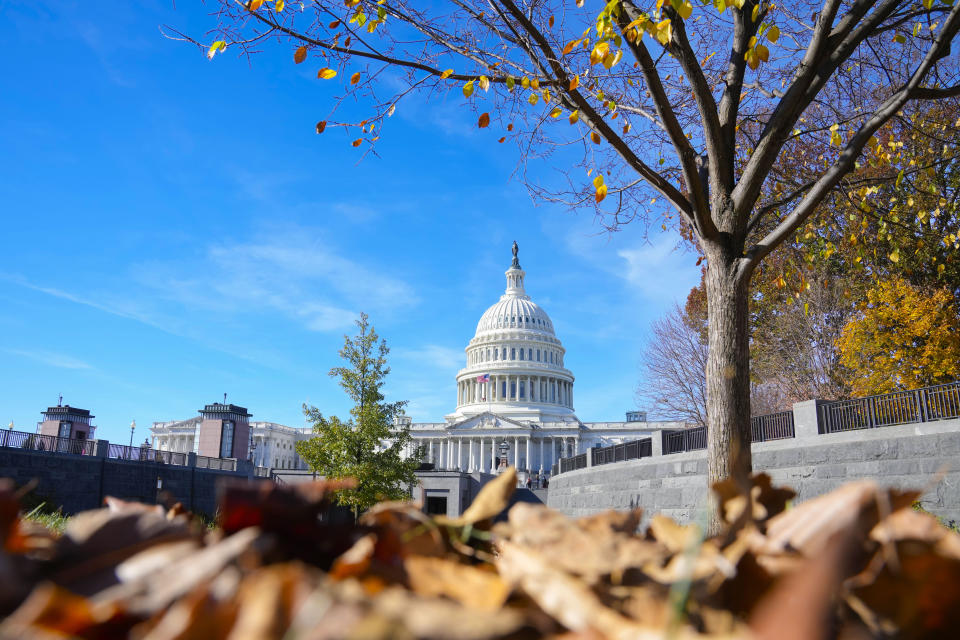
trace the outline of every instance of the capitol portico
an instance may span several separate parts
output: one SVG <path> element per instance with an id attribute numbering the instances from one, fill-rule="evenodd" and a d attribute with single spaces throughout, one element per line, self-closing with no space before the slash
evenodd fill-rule
<path id="1" fill-rule="evenodd" d="M 564 366 L 565 350 L 548 315 L 526 292 L 526 273 L 519 264 L 518 247 L 514 242 L 512 263 L 505 273 L 506 289 L 498 301 L 486 310 L 479 320 L 475 334 L 465 349 L 466 366 L 456 374 L 456 410 L 446 416 L 443 423 L 417 423 L 406 417 L 399 418 L 410 427 L 414 447 L 422 448 L 424 460 L 437 468 L 467 472 L 492 473 L 496 468 L 497 451 L 506 443 L 508 461 L 524 473 L 546 475 L 559 458 L 574 455 L 594 446 L 605 446 L 649 436 L 655 431 L 683 426 L 677 423 L 648 423 L 643 412 L 628 412 L 626 422 L 583 422 L 576 416 L 574 408 L 574 374 Z"/>

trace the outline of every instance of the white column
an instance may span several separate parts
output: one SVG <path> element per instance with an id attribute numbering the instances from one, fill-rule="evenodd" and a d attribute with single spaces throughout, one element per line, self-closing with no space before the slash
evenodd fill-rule
<path id="1" fill-rule="evenodd" d="M 513 465 L 515 468 L 519 468 L 519 438 L 515 436 L 514 441 L 514 456 Z"/>
<path id="2" fill-rule="evenodd" d="M 486 472 L 486 461 L 484 455 L 484 439 L 482 436 L 479 441 L 479 470 L 482 474 Z"/>
<path id="3" fill-rule="evenodd" d="M 526 382 L 526 389 L 527 397 L 526 399 L 528 403 L 532 401 L 532 392 L 531 377 L 527 375 Z"/>
<path id="4" fill-rule="evenodd" d="M 531 439 L 529 435 L 526 439 L 526 450 L 525 469 L 529 472 L 533 467 L 531 463 Z"/>
<path id="5" fill-rule="evenodd" d="M 474 472 L 475 470 L 474 445 L 473 447 L 474 442 L 472 438 L 468 438 L 467 442 L 468 444 L 468 472 Z"/>
<path id="6" fill-rule="evenodd" d="M 540 461 L 539 470 L 542 475 L 544 468 L 544 439 L 545 438 L 541 437 L 539 445 L 539 455 Z"/>

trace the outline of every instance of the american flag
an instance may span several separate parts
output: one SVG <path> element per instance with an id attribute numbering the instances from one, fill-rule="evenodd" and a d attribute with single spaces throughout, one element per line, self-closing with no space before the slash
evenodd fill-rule
<path id="1" fill-rule="evenodd" d="M 482 374 L 484 375 L 477 376 L 476 381 L 480 383 L 489 382 L 490 378 L 490 374 Z"/>

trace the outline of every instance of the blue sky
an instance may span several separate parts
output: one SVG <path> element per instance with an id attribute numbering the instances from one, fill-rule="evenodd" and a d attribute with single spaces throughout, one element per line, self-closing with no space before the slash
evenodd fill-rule
<path id="1" fill-rule="evenodd" d="M 517 161 L 516 147 L 496 144 L 494 129 L 478 130 L 458 91 L 438 100 L 402 103 L 373 156 L 363 159 L 342 130 L 315 135 L 313 125 L 327 114 L 337 83 L 316 80 L 314 64 L 293 65 L 286 47 L 270 46 L 250 63 L 228 51 L 211 62 L 193 47 L 162 38 L 158 26 L 166 23 L 200 35 L 211 25 L 200 2 L 57 3 L 5 1 L 3 5 L 0 113 L 0 420 L 32 432 L 41 410 L 63 393 L 65 402 L 94 411 L 100 437 L 125 443 L 135 417 L 141 442 L 151 421 L 190 418 L 200 406 L 223 397 L 249 407 L 255 418 L 302 426 L 301 403 L 310 402 L 328 414 L 346 414 L 348 401 L 328 373 L 358 311 L 366 311 L 392 350 L 388 398 L 410 400 L 409 414 L 417 420 L 439 420 L 455 406 L 454 377 L 481 313 L 502 294 L 513 239 L 519 243 L 529 293 L 552 317 L 576 379 L 576 411 L 583 421 L 616 420 L 634 406 L 640 359 L 650 321 L 684 298 L 699 277 L 694 256 L 674 250 L 675 236 L 654 234 L 638 224 L 609 235 L 595 222 L 593 213 L 534 202 L 513 175 Z"/>

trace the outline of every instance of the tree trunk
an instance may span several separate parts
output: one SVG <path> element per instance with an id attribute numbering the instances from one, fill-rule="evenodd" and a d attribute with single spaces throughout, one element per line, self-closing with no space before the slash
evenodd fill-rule
<path id="1" fill-rule="evenodd" d="M 732 476 L 736 481 L 746 481 L 751 471 L 750 387 L 749 322 L 749 277 L 737 273 L 737 260 L 727 248 L 713 247 L 707 253 L 706 291 L 709 315 L 708 332 L 709 350 L 706 371 L 707 436 L 707 472 L 708 486 Z M 709 534 L 716 533 L 722 523 L 713 504 L 711 493 Z"/>

